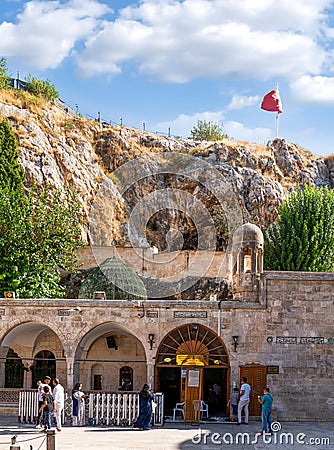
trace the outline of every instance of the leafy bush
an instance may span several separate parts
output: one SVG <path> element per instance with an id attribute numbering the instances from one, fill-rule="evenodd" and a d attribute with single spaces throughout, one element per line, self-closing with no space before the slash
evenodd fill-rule
<path id="1" fill-rule="evenodd" d="M 11 79 L 8 75 L 7 70 L 7 64 L 6 60 L 2 57 L 0 59 L 0 90 L 7 89 L 11 87 Z"/>
<path id="2" fill-rule="evenodd" d="M 59 98 L 59 94 L 57 90 L 50 80 L 40 80 L 30 74 L 26 80 L 26 90 L 31 93 L 37 96 L 41 96 L 48 100 L 52 102 L 57 98 Z"/>
<path id="3" fill-rule="evenodd" d="M 330 190 L 326 187 L 318 187 L 306 185 L 302 188 L 298 188 L 296 192 L 292 193 L 280 207 L 277 223 L 272 225 L 268 230 L 265 236 L 266 241 L 264 249 L 264 264 L 266 269 L 274 270 L 293 271 L 334 271 L 334 189 Z"/>
<path id="4" fill-rule="evenodd" d="M 227 133 L 224 133 L 222 126 L 218 123 L 212 122 L 204 120 L 198 120 L 197 125 L 192 128 L 191 133 L 193 140 L 206 141 L 216 141 L 221 140 L 228 137 Z"/>
<path id="5" fill-rule="evenodd" d="M 0 190 L 7 189 L 19 193 L 23 192 L 24 186 L 23 182 L 24 180 L 24 171 L 18 162 L 19 154 L 17 148 L 16 139 L 7 119 L 3 119 L 0 123 Z"/>
<path id="6" fill-rule="evenodd" d="M 28 298 L 37 298 L 58 297 L 63 295 L 63 289 L 59 284 L 60 279 L 59 268 L 69 271 L 76 269 L 77 259 L 75 250 L 83 245 L 81 237 L 81 207 L 74 192 L 70 190 L 64 193 L 58 190 L 53 196 L 48 185 L 43 189 L 32 188 L 26 196 L 24 188 L 24 172 L 18 163 L 19 153 L 14 135 L 7 120 L 3 120 L 0 124 L 0 297 L 7 291 L 15 291 L 19 297 Z"/>
<path id="7" fill-rule="evenodd" d="M 49 187 L 43 190 L 31 190 L 27 197 L 6 190 L 0 191 L 0 296 L 5 291 L 15 291 L 20 298 L 55 298 L 64 296 L 64 288 L 59 285 L 60 277 L 58 268 L 71 271 L 76 267 L 77 261 L 75 250 L 82 246 L 80 222 L 81 220 L 80 207 L 73 192 L 69 191 L 64 194 L 59 190 L 52 199 Z"/>

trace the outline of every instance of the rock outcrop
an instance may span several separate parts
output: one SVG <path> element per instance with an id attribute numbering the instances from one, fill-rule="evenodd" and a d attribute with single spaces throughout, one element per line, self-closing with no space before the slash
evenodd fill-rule
<path id="1" fill-rule="evenodd" d="M 148 170 L 147 176 L 140 181 L 135 181 L 126 191 L 114 209 L 111 222 L 105 225 L 110 228 L 113 244 L 126 245 L 129 241 L 126 219 L 142 198 L 158 189 L 181 190 L 189 194 L 189 201 L 195 197 L 206 207 L 218 229 L 218 249 L 224 249 L 226 228 L 217 200 L 207 186 L 181 174 L 167 174 L 161 169 L 161 154 L 188 154 L 214 168 L 232 187 L 242 212 L 245 221 L 250 221 L 264 228 L 276 219 L 279 206 L 290 191 L 305 183 L 334 187 L 334 162 L 332 157 L 321 158 L 282 139 L 276 139 L 265 146 L 227 140 L 203 143 L 168 137 L 163 137 L 130 128 L 97 123 L 97 121 L 71 117 L 56 106 L 48 104 L 43 105 L 28 104 L 17 96 L 0 98 L 0 118 L 8 118 L 17 137 L 21 165 L 25 168 L 27 187 L 35 183 L 40 186 L 49 183 L 54 189 L 72 187 L 76 190 L 86 218 L 84 237 L 90 241 L 90 222 L 96 196 L 105 182 L 116 200 L 119 181 L 115 175 L 121 166 L 137 158 L 147 160 L 147 167 L 158 167 L 156 172 Z M 166 207 L 152 216 L 148 222 L 147 237 L 149 245 L 156 245 L 160 250 L 173 249 L 173 232 L 168 243 L 165 236 L 171 228 L 183 234 L 182 248 L 194 248 L 198 243 L 194 223 L 185 211 L 177 211 Z M 175 233 L 176 246 L 180 245 L 180 235 Z"/>

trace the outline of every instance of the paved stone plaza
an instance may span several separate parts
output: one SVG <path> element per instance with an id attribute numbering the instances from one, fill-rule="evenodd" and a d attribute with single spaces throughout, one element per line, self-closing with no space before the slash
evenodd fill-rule
<path id="1" fill-rule="evenodd" d="M 322 450 L 334 449 L 334 422 L 283 422 L 277 426 L 280 430 L 272 436 L 266 436 L 265 440 L 255 434 L 261 430 L 261 421 L 252 421 L 248 426 L 244 425 L 239 426 L 228 422 L 220 424 L 204 423 L 200 424 L 201 436 L 199 438 L 199 427 L 181 423 L 167 424 L 163 427 L 157 427 L 148 431 L 133 430 L 129 428 L 111 427 L 64 427 L 61 433 L 56 434 L 56 445 L 58 450 L 78 449 L 83 450 L 111 449 L 152 450 L 156 449 L 167 450 L 183 449 L 188 450 L 201 449 L 205 450 L 222 449 L 226 448 L 242 450 L 272 449 L 291 450 L 299 450 L 307 448 Z M 12 436 L 17 435 L 17 443 L 22 443 L 22 449 L 34 450 L 46 450 L 45 436 L 29 424 L 18 424 L 14 418 L 0 418 L 0 450 L 9 450 Z"/>

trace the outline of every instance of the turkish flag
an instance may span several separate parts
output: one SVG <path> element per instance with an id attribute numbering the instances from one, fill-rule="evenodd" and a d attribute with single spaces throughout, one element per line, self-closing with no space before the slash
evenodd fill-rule
<path id="1" fill-rule="evenodd" d="M 268 111 L 275 112 L 279 113 L 278 114 L 282 113 L 282 105 L 278 89 L 275 89 L 270 92 L 264 96 L 261 106 L 261 109 Z"/>

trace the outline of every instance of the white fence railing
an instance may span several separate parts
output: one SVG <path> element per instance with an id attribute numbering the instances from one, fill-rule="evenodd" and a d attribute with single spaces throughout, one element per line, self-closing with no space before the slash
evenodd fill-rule
<path id="1" fill-rule="evenodd" d="M 89 425 L 101 425 L 130 426 L 134 423 L 139 413 L 139 394 L 136 392 L 123 393 L 103 392 L 91 392 L 86 400 L 86 417 Z M 23 423 L 36 423 L 38 416 L 38 395 L 36 390 L 22 390 L 19 394 L 19 421 Z M 153 416 L 153 425 L 162 426 L 164 422 L 164 398 L 163 393 L 155 393 L 155 400 L 156 405 Z M 65 394 L 65 406 L 63 412 L 63 424 L 72 414 L 72 397 Z"/>

